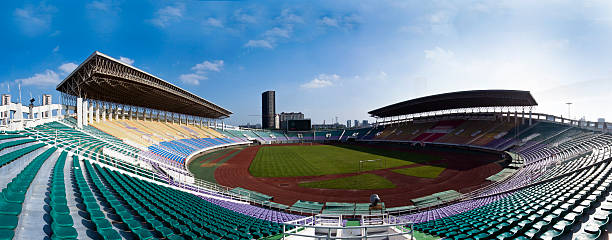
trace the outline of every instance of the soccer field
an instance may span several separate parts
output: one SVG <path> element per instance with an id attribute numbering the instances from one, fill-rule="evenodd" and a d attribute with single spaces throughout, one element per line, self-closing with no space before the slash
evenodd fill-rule
<path id="1" fill-rule="evenodd" d="M 381 160 L 375 162 L 367 163 L 363 165 L 362 171 L 396 167 L 408 165 L 415 163 L 421 163 L 440 159 L 440 157 L 431 155 L 410 152 L 394 151 L 384 149 L 350 145 L 342 145 L 338 146 L 330 145 L 290 145 L 288 146 L 269 146 L 261 147 L 249 168 L 251 175 L 258 177 L 284 177 L 317 176 L 334 174 L 353 173 L 359 171 L 360 160 Z"/>

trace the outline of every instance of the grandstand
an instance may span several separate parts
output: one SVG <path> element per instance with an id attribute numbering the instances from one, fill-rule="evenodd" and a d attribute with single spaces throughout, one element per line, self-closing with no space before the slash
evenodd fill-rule
<path id="1" fill-rule="evenodd" d="M 378 119 L 374 127 L 308 132 L 286 132 L 236 128 L 221 123 L 232 112 L 150 74 L 95 51 L 56 88 L 62 93 L 62 104 L 38 107 L 38 112 L 57 111 L 53 114 L 23 115 L 3 121 L 0 127 L 0 239 L 250 239 L 278 238 L 291 234 L 306 234 L 309 227 L 330 229 L 364 228 L 363 238 L 369 230 L 385 229 L 383 236 L 414 236 L 410 229 L 436 237 L 454 239 L 553 239 L 564 238 L 597 239 L 608 234 L 609 219 L 612 214 L 611 192 L 612 174 L 612 137 L 606 123 L 584 122 L 531 112 L 536 103 L 528 91 L 488 90 L 449 93 L 409 100 L 369 112 Z M 194 178 L 186 166 L 198 156 L 220 149 L 257 144 L 292 143 L 296 142 L 384 144 L 413 147 L 428 145 L 476 149 L 509 154 L 503 170 L 489 177 L 485 185 L 470 188 L 446 190 L 407 200 L 400 206 L 389 200 L 381 204 L 381 210 L 370 210 L 368 202 L 320 202 L 301 199 L 290 205 L 275 202 L 275 196 L 255 189 L 233 188 Z M 7 104 L 0 111 L 18 111 L 18 104 Z"/>

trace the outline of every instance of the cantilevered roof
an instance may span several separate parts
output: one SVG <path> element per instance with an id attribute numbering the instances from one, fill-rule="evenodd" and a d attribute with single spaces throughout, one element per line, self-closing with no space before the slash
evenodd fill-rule
<path id="1" fill-rule="evenodd" d="M 405 101 L 386 106 L 369 112 L 368 113 L 375 117 L 387 117 L 445 110 L 467 108 L 490 107 L 505 107 L 528 106 L 536 106 L 537 103 L 529 91 L 509 90 L 473 90 L 471 91 L 465 91 L 446 93 L 428 96 Z"/>
<path id="2" fill-rule="evenodd" d="M 208 118 L 228 118 L 231 112 L 215 104 L 144 71 L 119 61 L 102 53 L 95 51 L 56 87 L 56 90 L 73 96 L 82 97 L 93 100 L 98 100 L 141 107 Z"/>

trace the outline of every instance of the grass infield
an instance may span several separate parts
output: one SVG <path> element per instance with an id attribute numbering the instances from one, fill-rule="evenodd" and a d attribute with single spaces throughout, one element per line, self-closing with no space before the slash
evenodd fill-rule
<path id="1" fill-rule="evenodd" d="M 415 163 L 422 163 L 440 159 L 440 157 L 426 154 L 409 152 L 395 151 L 384 149 L 350 145 L 291 145 L 289 146 L 269 146 L 261 147 L 249 168 L 251 175 L 258 177 L 283 177 L 316 176 L 335 174 L 352 173 L 359 171 L 359 161 L 380 159 L 380 161 L 363 164 L 362 171 L 374 170 L 395 167 L 404 166 Z M 381 160 L 385 164 L 381 166 Z"/>
<path id="2" fill-rule="evenodd" d="M 299 186 L 310 188 L 335 189 L 356 189 L 361 190 L 380 189 L 395 188 L 396 186 L 395 184 L 383 177 L 374 174 L 367 173 L 353 176 L 333 179 L 321 181 L 311 182 L 307 182 L 299 183 Z"/>
<path id="3" fill-rule="evenodd" d="M 227 148 L 229 149 L 224 149 L 207 153 L 191 161 L 188 167 L 191 173 L 193 173 L 196 178 L 205 180 L 210 182 L 217 183 L 214 174 L 216 168 L 220 166 L 243 150 L 243 148 Z"/>
<path id="4" fill-rule="evenodd" d="M 394 172 L 409 176 L 411 176 L 423 178 L 437 178 L 445 169 L 444 167 L 432 166 L 420 166 L 418 167 L 404 168 L 400 169 L 396 169 L 392 170 Z"/>

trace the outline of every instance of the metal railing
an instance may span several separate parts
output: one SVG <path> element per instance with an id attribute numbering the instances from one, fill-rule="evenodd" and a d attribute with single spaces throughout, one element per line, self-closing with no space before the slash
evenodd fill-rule
<path id="1" fill-rule="evenodd" d="M 414 239 L 413 223 L 387 214 L 377 215 L 362 215 L 360 220 L 361 226 L 343 226 L 343 215 L 328 215 L 322 214 L 294 220 L 283 223 L 283 231 L 282 240 L 286 239 L 289 236 L 293 236 L 320 239 L 389 239 L 394 236 L 401 237 L 405 239 Z M 349 232 L 354 233 L 347 236 L 337 236 L 338 229 L 344 232 Z M 314 234 L 308 234 L 309 230 L 314 230 Z M 376 231 L 371 234 L 370 231 Z"/>

